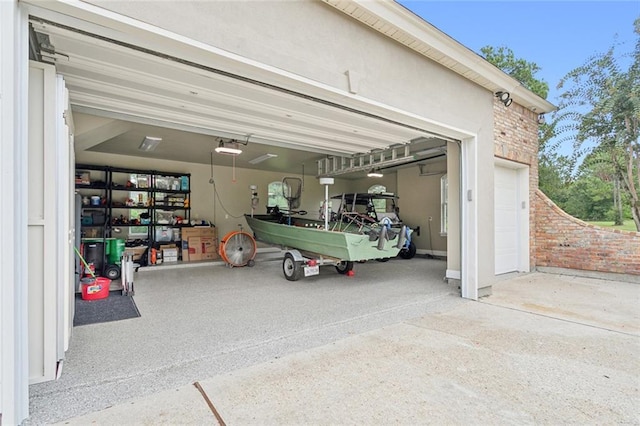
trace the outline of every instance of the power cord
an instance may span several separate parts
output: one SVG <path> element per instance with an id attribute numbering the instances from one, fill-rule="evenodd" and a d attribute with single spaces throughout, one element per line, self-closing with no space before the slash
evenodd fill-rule
<path id="1" fill-rule="evenodd" d="M 244 217 L 244 215 L 241 215 L 237 216 L 232 214 L 227 210 L 222 202 L 218 193 L 215 181 L 212 176 L 209 181 L 209 183 L 213 185 L 214 196 L 218 201 L 223 211 L 229 216 L 235 219 L 239 219 Z M 215 212 L 214 215 L 215 217 Z"/>

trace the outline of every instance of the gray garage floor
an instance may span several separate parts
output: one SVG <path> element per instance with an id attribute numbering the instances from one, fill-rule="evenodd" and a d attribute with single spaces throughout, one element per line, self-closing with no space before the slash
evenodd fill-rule
<path id="1" fill-rule="evenodd" d="M 352 336 L 326 345 L 200 380 L 194 384 L 169 390 L 66 421 L 64 425 L 163 424 L 217 424 L 215 412 L 229 425 L 322 425 L 513 424 L 640 424 L 640 286 L 632 283 L 533 272 L 495 283 L 493 295 L 476 302 L 466 301 L 398 323 Z"/>
<path id="2" fill-rule="evenodd" d="M 446 261 L 417 257 L 411 260 L 395 259 L 386 263 L 370 262 L 355 265 L 355 277 L 338 275 L 333 267 L 321 267 L 321 275 L 296 282 L 286 281 L 281 273 L 281 261 L 260 261 L 252 268 L 228 268 L 220 264 L 180 269 L 142 271 L 136 274 L 134 298 L 142 317 L 116 322 L 75 327 L 61 380 L 30 386 L 30 425 L 59 421 L 247 367 L 427 314 L 439 312 L 465 302 L 458 297 L 458 289 L 443 282 Z"/>

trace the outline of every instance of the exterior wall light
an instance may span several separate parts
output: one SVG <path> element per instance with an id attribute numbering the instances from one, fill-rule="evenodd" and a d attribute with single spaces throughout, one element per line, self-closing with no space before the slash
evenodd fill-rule
<path id="1" fill-rule="evenodd" d="M 510 97 L 510 93 L 505 91 L 499 91 L 495 93 L 495 96 L 507 107 L 509 107 L 513 101 L 514 100 Z"/>

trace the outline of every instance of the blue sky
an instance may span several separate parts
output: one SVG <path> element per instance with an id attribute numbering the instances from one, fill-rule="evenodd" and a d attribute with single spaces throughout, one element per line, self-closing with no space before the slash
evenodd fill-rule
<path id="1" fill-rule="evenodd" d="M 537 64 L 541 69 L 535 77 L 545 80 L 550 85 L 549 101 L 555 104 L 558 92 L 555 88 L 560 79 L 574 68 L 580 66 L 589 56 L 606 51 L 616 41 L 625 43 L 624 51 L 631 52 L 637 38 L 633 32 L 633 20 L 640 16 L 640 1 L 463 1 L 420 1 L 398 0 L 403 5 L 448 35 L 479 54 L 482 46 L 506 46 L 513 50 L 515 56 Z"/>

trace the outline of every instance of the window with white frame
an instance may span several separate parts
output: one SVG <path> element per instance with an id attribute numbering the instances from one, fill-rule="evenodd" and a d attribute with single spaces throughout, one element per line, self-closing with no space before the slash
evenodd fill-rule
<path id="1" fill-rule="evenodd" d="M 448 179 L 446 174 L 440 178 L 441 196 L 441 227 L 440 232 L 443 236 L 447 234 L 448 226 Z"/>

